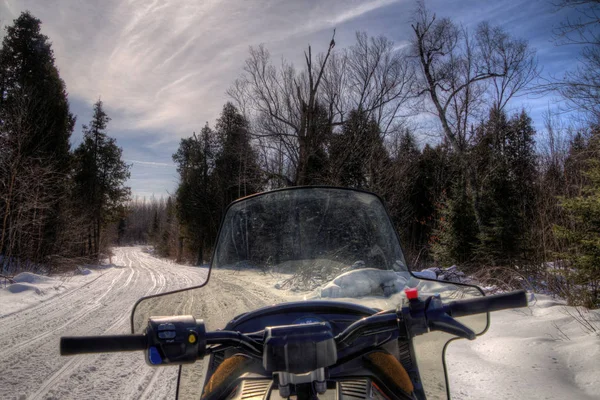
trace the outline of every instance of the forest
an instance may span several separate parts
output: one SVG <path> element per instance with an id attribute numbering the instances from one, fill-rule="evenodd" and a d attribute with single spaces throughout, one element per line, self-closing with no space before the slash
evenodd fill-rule
<path id="1" fill-rule="evenodd" d="M 93 106 L 93 119 L 83 127 L 83 141 L 73 150 L 70 141 L 75 125 L 75 116 L 71 113 L 65 84 L 59 75 L 49 38 L 41 33 L 41 21 L 28 12 L 23 12 L 6 30 L 0 51 L 0 170 L 0 251 L 2 274 L 10 275 L 22 270 L 49 272 L 58 272 L 71 269 L 86 263 L 93 263 L 106 256 L 111 237 L 107 233 L 109 224 L 124 216 L 130 192 L 125 183 L 129 177 L 129 167 L 122 159 L 122 149 L 117 146 L 115 139 L 107 135 L 107 127 L 110 120 L 99 99 Z"/>
<path id="2" fill-rule="evenodd" d="M 580 61 L 559 77 L 547 77 L 537 62 L 536 51 L 525 41 L 489 21 L 469 29 L 419 4 L 411 18 L 411 35 L 408 46 L 398 46 L 389 38 L 357 31 L 354 42 L 344 47 L 336 45 L 335 30 L 317 46 L 297 50 L 303 61 L 300 65 L 273 58 L 264 44 L 251 47 L 239 74 L 227 92 L 229 98 L 215 122 L 182 139 L 173 158 L 179 177 L 178 189 L 169 198 L 132 200 L 126 182 L 130 172 L 114 139 L 107 135 L 108 118 L 100 100 L 94 105 L 94 119 L 84 127 L 84 142 L 72 152 L 68 142 L 74 125 L 64 85 L 55 66 L 48 38 L 40 33 L 40 21 L 24 12 L 7 31 L 0 54 L 1 101 L 0 106 L 0 214 L 2 221 L 0 252 L 9 263 L 16 260 L 56 267 L 75 264 L 79 258 L 98 258 L 112 244 L 151 244 L 160 256 L 200 265 L 210 261 L 220 221 L 228 204 L 237 198 L 267 190 L 290 186 L 321 185 L 352 187 L 375 192 L 384 199 L 411 269 L 456 265 L 483 280 L 500 281 L 558 294 L 574 305 L 600 307 L 600 4 L 595 0 L 563 1 L 555 7 L 573 8 L 578 18 L 563 21 L 551 39 L 559 46 L 580 46 Z M 534 95 L 553 95 L 561 100 L 559 111 L 548 111 L 538 130 L 525 108 L 514 108 Z"/>

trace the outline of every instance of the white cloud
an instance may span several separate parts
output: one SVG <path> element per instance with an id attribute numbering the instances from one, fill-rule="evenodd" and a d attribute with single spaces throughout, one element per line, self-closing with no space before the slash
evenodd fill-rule
<path id="1" fill-rule="evenodd" d="M 173 168 L 175 164 L 169 163 L 143 161 L 126 159 L 125 162 L 134 164 L 150 166 L 164 167 Z"/>
<path id="2" fill-rule="evenodd" d="M 207 120 L 214 120 L 226 98 L 225 91 L 230 83 L 241 70 L 249 46 L 264 42 L 279 41 L 335 26 L 389 4 L 394 0 L 352 1 L 331 1 L 319 6 L 306 2 L 274 2 L 266 0 L 249 1 L 223 0 L 182 1 L 178 0 L 144 0 L 88 2 L 75 2 L 68 0 L 45 2 L 30 0 L 5 0 L 4 14 L 14 14 L 26 8 L 43 21 L 43 30 L 52 40 L 57 62 L 71 97 L 93 103 L 100 95 L 113 119 L 112 129 L 124 132 L 142 130 L 164 131 L 167 136 L 180 136 L 189 133 Z"/>
<path id="3" fill-rule="evenodd" d="M 323 1 L 227 0 L 106 0 L 99 1 L 53 0 L 3 0 L 0 4 L 1 24 L 6 25 L 22 11 L 28 10 L 43 21 L 42 31 L 50 37 L 61 76 L 65 80 L 72 104 L 76 102 L 78 111 L 86 108 L 101 97 L 112 120 L 108 130 L 123 146 L 125 157 L 134 160 L 169 160 L 180 138 L 200 129 L 206 121 L 213 122 L 227 98 L 225 92 L 232 81 L 240 73 L 250 45 L 265 43 L 275 58 L 283 56 L 293 61 L 302 59 L 302 51 L 312 39 L 314 45 L 313 52 L 323 50 L 329 42 L 332 27 L 338 27 L 336 40 L 340 48 L 350 45 L 354 29 L 367 30 L 370 35 L 385 34 L 396 41 L 398 49 L 406 46 L 410 29 L 407 23 L 415 4 L 415 0 L 327 0 Z M 573 58 L 559 55 L 549 42 L 548 33 L 555 17 L 537 10 L 541 0 L 524 7 L 521 2 L 513 1 L 484 4 L 475 0 L 451 4 L 444 0 L 432 0 L 427 3 L 441 16 L 449 16 L 467 24 L 490 18 L 495 23 L 510 22 L 509 31 L 534 39 L 542 57 L 558 65 Z M 132 161 L 134 165 L 131 183 L 137 193 L 148 187 L 154 191 L 172 191 L 176 180 L 168 166 L 175 170 L 172 164 L 146 161 Z M 80 111 L 80 122 L 86 123 L 89 116 Z"/>

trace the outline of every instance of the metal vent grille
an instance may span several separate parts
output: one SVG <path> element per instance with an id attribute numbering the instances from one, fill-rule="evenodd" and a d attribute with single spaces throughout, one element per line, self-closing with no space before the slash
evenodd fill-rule
<path id="1" fill-rule="evenodd" d="M 271 380 L 245 380 L 242 387 L 241 394 L 241 400 L 260 400 L 264 399 L 271 386 L 272 382 Z"/>
<path id="2" fill-rule="evenodd" d="M 404 368 L 408 371 L 410 371 L 413 369 L 413 365 L 410 353 L 410 346 L 408 342 L 402 340 L 398 340 L 399 354 L 399 359 Z"/>
<path id="3" fill-rule="evenodd" d="M 368 383 L 366 379 L 357 379 L 353 380 L 345 380 L 339 382 L 340 388 L 340 394 L 342 395 L 342 399 L 355 398 L 361 399 L 365 399 L 369 398 L 368 393 Z"/>

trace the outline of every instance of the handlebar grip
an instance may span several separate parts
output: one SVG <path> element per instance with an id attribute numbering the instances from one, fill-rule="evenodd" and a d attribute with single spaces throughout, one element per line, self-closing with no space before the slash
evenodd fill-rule
<path id="1" fill-rule="evenodd" d="M 124 351 L 133 351 L 146 350 L 147 346 L 147 337 L 143 334 L 136 334 L 132 335 L 111 335 L 95 336 L 73 337 L 61 337 L 60 344 L 60 354 L 64 356 L 89 353 L 119 352 Z"/>
<path id="2" fill-rule="evenodd" d="M 523 290 L 519 290 L 504 294 L 499 294 L 477 298 L 449 302 L 446 306 L 448 313 L 453 317 L 459 317 L 514 308 L 525 307 L 528 305 L 526 292 Z"/>

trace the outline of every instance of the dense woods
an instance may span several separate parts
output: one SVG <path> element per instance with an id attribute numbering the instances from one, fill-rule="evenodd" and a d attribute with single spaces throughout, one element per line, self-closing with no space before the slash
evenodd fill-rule
<path id="1" fill-rule="evenodd" d="M 84 126 L 84 141 L 75 151 L 71 150 L 70 138 L 75 124 L 75 117 L 70 111 L 66 89 L 56 66 L 49 38 L 41 33 L 41 22 L 29 13 L 24 11 L 7 29 L 0 51 L 0 250 L 3 273 L 24 269 L 52 271 L 96 260 L 105 255 L 110 241 L 105 229 L 119 213 L 129 193 L 124 184 L 129 175 L 128 167 L 121 159 L 121 150 L 105 132 L 109 120 L 99 100 L 94 106 L 94 116 L 89 126 Z"/>
<path id="2" fill-rule="evenodd" d="M 209 262 L 221 217 L 230 201 L 253 193 L 287 186 L 328 185 L 362 188 L 382 195 L 402 240 L 403 249 L 412 268 L 456 264 L 473 274 L 501 280 L 508 275 L 533 288 L 554 291 L 578 305 L 600 307 L 600 77 L 599 6 L 596 0 L 560 3 L 557 7 L 574 7 L 581 19 L 566 21 L 554 31 L 556 45 L 580 45 L 581 57 L 574 69 L 552 78 L 541 76 L 535 50 L 524 40 L 489 22 L 469 29 L 449 19 L 437 16 L 420 4 L 411 19 L 410 46 L 397 46 L 389 38 L 358 32 L 353 43 L 337 45 L 334 30 L 317 52 L 312 46 L 297 51 L 303 60 L 298 66 L 287 60 L 273 60 L 266 46 L 251 47 L 247 59 L 227 93 L 229 97 L 213 127 L 209 123 L 182 141 L 173 157 L 180 183 L 170 198 L 128 200 L 128 169 L 114 140 L 105 134 L 109 120 L 100 101 L 94 105 L 94 118 L 84 129 L 84 141 L 73 153 L 68 146 L 75 119 L 69 112 L 66 90 L 56 71 L 48 39 L 39 32 L 39 22 L 26 12 L 7 31 L 0 58 L 2 92 L 0 137 L 2 237 L 0 254 L 28 261 L 50 263 L 53 257 L 97 256 L 104 250 L 109 236 L 118 244 L 151 243 L 159 255 L 197 264 Z M 560 116 L 548 112 L 544 121 L 533 121 L 525 108 L 514 107 L 527 101 L 522 95 L 534 92 L 558 95 L 563 101 Z M 24 39 L 36 44 L 35 56 L 22 49 Z"/>

